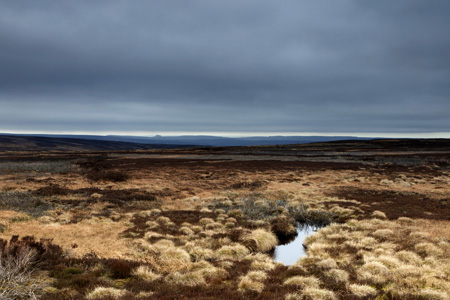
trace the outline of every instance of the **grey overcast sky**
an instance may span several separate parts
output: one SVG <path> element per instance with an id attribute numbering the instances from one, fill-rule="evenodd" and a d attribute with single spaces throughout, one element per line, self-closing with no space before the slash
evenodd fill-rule
<path id="1" fill-rule="evenodd" d="M 0 132 L 88 132 L 92 133 L 205 132 L 299 133 L 303 132 L 326 133 L 358 132 L 362 134 L 382 133 L 421 134 L 436 132 L 450 132 L 450 0 L 312 0 L 308 1 L 294 0 L 273 1 L 261 0 L 135 0 L 23 1 L 0 1 Z"/>

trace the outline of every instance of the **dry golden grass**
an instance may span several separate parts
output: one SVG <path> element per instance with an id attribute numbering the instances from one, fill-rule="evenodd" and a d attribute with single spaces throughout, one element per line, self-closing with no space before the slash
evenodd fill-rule
<path id="1" fill-rule="evenodd" d="M 167 283 L 185 286 L 196 286 L 205 285 L 206 283 L 205 279 L 202 273 L 197 271 L 193 272 L 190 272 L 183 274 L 179 272 L 173 272 L 168 275 L 165 279 Z"/>
<path id="2" fill-rule="evenodd" d="M 264 288 L 264 283 L 261 282 L 253 279 L 248 276 L 243 276 L 238 285 L 238 289 L 243 292 L 249 291 L 254 292 L 261 293 Z"/>
<path id="3" fill-rule="evenodd" d="M 317 278 L 313 276 L 294 276 L 284 281 L 284 285 L 294 285 L 302 288 L 303 289 L 310 287 L 317 288 L 320 286 L 321 281 Z"/>
<path id="4" fill-rule="evenodd" d="M 445 240 L 450 241 L 450 221 L 440 220 L 431 220 L 419 219 L 414 221 L 412 228 L 415 231 L 424 232 L 429 234 L 430 238 L 437 239 L 441 239 Z"/>
<path id="5" fill-rule="evenodd" d="M 223 246 L 219 249 L 216 251 L 216 255 L 219 260 L 225 260 L 229 259 L 230 260 L 240 260 L 244 258 L 250 253 L 249 249 L 242 245 L 238 244 L 233 244 L 235 245 L 229 245 Z"/>
<path id="6" fill-rule="evenodd" d="M 166 272 L 170 272 L 184 270 L 188 269 L 191 265 L 191 259 L 189 253 L 184 250 L 180 248 L 174 247 L 168 247 L 167 249 L 163 250 L 161 254 L 158 258 L 159 265 L 162 271 Z"/>
<path id="7" fill-rule="evenodd" d="M 355 284 L 351 284 L 350 286 L 349 284 L 349 289 L 352 293 L 354 295 L 359 298 L 364 298 L 370 296 L 376 295 L 377 294 L 377 290 L 370 286 L 366 285 Z"/>
<path id="8" fill-rule="evenodd" d="M 336 300 L 337 298 L 333 292 L 325 289 L 310 287 L 306 287 L 301 293 L 301 299 L 306 300 Z"/>
<path id="9" fill-rule="evenodd" d="M 128 228 L 125 222 L 113 222 L 106 219 L 104 220 L 97 220 L 94 222 L 87 220 L 74 224 L 67 224 L 63 225 L 57 224 L 42 224 L 35 220 L 19 222 L 12 224 L 15 226 L 8 226 L 6 230 L 0 234 L 0 238 L 9 239 L 12 235 L 27 236 L 31 235 L 38 239 L 42 238 L 47 239 L 53 239 L 53 242 L 61 246 L 66 249 L 70 249 L 71 253 L 76 256 L 81 256 L 87 253 L 95 252 L 99 257 L 122 258 L 126 257 L 130 249 L 129 244 L 125 239 L 121 238 L 121 234 Z M 73 247 L 75 243 L 77 246 Z"/>
<path id="10" fill-rule="evenodd" d="M 278 243 L 278 240 L 276 236 L 271 232 L 267 231 L 263 229 L 256 229 L 251 232 L 251 233 L 244 237 L 245 240 L 253 241 L 256 245 L 256 249 L 255 250 L 263 252 L 266 252 L 273 249 Z"/>
<path id="11" fill-rule="evenodd" d="M 134 270 L 133 275 L 145 281 L 146 281 L 150 282 L 158 279 L 162 276 L 161 275 L 153 272 L 152 269 L 147 266 L 141 265 L 143 266 L 140 266 Z"/>
<path id="12" fill-rule="evenodd" d="M 88 300 L 89 299 L 93 299 L 97 298 L 108 297 L 117 298 L 123 296 L 127 293 L 127 292 L 128 291 L 110 287 L 97 287 L 91 292 L 87 295 Z"/>

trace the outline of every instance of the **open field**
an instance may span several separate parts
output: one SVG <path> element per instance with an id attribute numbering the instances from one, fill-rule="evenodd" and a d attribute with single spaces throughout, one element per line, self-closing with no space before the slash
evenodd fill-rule
<path id="1" fill-rule="evenodd" d="M 381 141 L 347 141 L 298 145 L 246 147 L 104 151 L 0 151 L 0 238 L 1 270 L 0 281 L 0 299 L 25 299 L 34 293 L 40 299 L 377 299 L 450 299 L 450 140 L 385 140 Z M 307 255 L 291 266 L 275 263 L 271 255 L 275 246 L 293 238 L 296 222 L 327 225 L 306 240 Z"/>

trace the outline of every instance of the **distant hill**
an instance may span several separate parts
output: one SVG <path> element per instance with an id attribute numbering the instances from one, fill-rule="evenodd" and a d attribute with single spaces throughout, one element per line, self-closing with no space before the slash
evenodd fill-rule
<path id="1" fill-rule="evenodd" d="M 347 140 L 371 140 L 371 138 L 362 138 L 351 136 L 279 136 L 257 137 L 243 137 L 235 138 L 214 136 L 200 135 L 168 136 L 141 137 L 139 136 L 123 136 L 111 135 L 107 136 L 89 135 L 46 135 L 26 135 L 28 136 L 77 139 L 88 140 L 111 141 L 143 144 L 162 145 L 187 145 L 210 146 L 216 146 L 220 147 L 229 146 L 255 146 L 293 144 L 299 144 L 334 141 Z M 13 135 L 16 136 L 23 136 L 21 135 Z"/>
<path id="2" fill-rule="evenodd" d="M 188 147 L 190 145 L 149 144 L 143 144 L 127 142 L 89 139 L 52 137 L 29 136 L 15 135 L 0 135 L 0 151 L 87 151 L 122 150 L 137 150 L 160 149 L 164 149 Z"/>

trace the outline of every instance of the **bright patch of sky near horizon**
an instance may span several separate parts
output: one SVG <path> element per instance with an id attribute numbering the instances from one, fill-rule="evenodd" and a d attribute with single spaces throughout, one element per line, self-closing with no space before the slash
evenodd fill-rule
<path id="1" fill-rule="evenodd" d="M 143 1 L 103 0 L 58 1 L 54 0 L 32 1 L 17 0 L 0 2 L 0 132 L 43 133 L 155 135 L 203 134 L 229 136 L 282 135 L 341 135 L 399 137 L 450 137 L 450 17 L 450 2 L 446 0 L 371 1 L 349 0 L 294 1 L 242 0 Z"/>
<path id="2" fill-rule="evenodd" d="M 376 133 L 350 132 L 133 132 L 129 131 L 123 132 L 119 131 L 115 132 L 69 131 L 15 131 L 5 132 L 0 129 L 0 135 L 4 133 L 19 134 L 38 134 L 61 135 L 94 135 L 105 136 L 109 135 L 126 136 L 146 137 L 161 136 L 206 136 L 229 137 L 235 138 L 244 137 L 258 137 L 281 136 L 346 136 L 357 137 L 380 138 L 450 138 L 450 132 L 411 133 L 392 133 L 380 132 Z"/>

